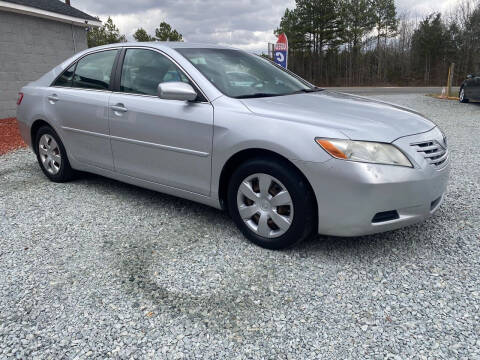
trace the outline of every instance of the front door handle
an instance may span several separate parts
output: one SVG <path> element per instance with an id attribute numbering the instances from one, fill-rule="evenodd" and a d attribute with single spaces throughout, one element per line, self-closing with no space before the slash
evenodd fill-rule
<path id="1" fill-rule="evenodd" d="M 59 100 L 58 96 L 55 94 L 53 94 L 47 97 L 50 103 L 53 104 Z"/>
<path id="2" fill-rule="evenodd" d="M 122 104 L 115 104 L 117 105 L 112 105 L 110 108 L 115 112 L 117 112 L 124 113 L 128 111 L 128 109 Z"/>

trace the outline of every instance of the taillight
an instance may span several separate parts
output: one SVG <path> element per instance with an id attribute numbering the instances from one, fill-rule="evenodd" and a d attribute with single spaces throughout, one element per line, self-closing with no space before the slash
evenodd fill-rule
<path id="1" fill-rule="evenodd" d="M 19 92 L 18 94 L 17 101 L 17 105 L 18 107 L 21 103 L 23 99 L 24 95 L 22 92 Z"/>

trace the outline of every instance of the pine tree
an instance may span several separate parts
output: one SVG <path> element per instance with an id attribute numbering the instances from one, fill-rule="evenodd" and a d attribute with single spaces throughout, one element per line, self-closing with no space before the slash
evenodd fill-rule
<path id="1" fill-rule="evenodd" d="M 340 13 L 341 35 L 343 40 L 347 45 L 349 49 L 349 57 L 346 75 L 348 85 L 360 83 L 360 70 L 359 57 L 364 37 L 373 30 L 375 24 L 374 5 L 371 0 L 342 0 L 341 4 Z"/>
<path id="2" fill-rule="evenodd" d="M 87 34 L 87 43 L 89 48 L 92 47 L 121 42 L 126 42 L 126 38 L 125 35 L 121 35 L 119 30 L 110 17 L 108 17 L 107 21 L 103 25 L 99 27 L 95 27 L 90 29 Z"/>
<path id="3" fill-rule="evenodd" d="M 141 28 L 140 28 L 138 29 L 137 29 L 133 36 L 136 41 L 139 42 L 144 42 L 155 41 L 155 38 L 147 33 L 145 29 Z"/>
<path id="4" fill-rule="evenodd" d="M 158 28 L 156 28 L 155 33 L 155 38 L 159 41 L 183 41 L 183 37 L 182 36 L 177 30 L 173 29 L 172 29 L 171 25 L 165 22 L 161 22 Z"/>
<path id="5" fill-rule="evenodd" d="M 386 55 L 387 39 L 395 34 L 398 28 L 398 22 L 394 0 L 374 0 L 373 5 L 373 13 L 377 35 L 376 53 L 377 57 L 377 80 L 381 81 L 385 81 L 386 75 Z"/>

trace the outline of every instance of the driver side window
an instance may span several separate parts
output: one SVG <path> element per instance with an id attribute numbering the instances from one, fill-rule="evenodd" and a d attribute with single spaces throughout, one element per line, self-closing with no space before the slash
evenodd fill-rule
<path id="1" fill-rule="evenodd" d="M 181 70 L 169 59 L 158 52 L 146 49 L 127 49 L 124 59 L 122 69 L 120 85 L 120 91 L 122 92 L 149 95 L 156 96 L 158 84 L 162 82 L 183 82 L 191 84 L 189 80 Z"/>

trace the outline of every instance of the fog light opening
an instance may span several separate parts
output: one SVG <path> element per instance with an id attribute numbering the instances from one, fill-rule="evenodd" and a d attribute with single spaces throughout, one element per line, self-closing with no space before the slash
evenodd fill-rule
<path id="1" fill-rule="evenodd" d="M 436 209 L 440 203 L 442 198 L 442 196 L 440 196 L 440 197 L 431 202 L 431 205 L 430 210 L 432 211 Z"/>
<path id="2" fill-rule="evenodd" d="M 392 210 L 390 211 L 380 212 L 376 214 L 375 215 L 372 220 L 372 223 L 379 223 L 399 219 L 399 215 L 397 211 L 396 210 Z"/>

